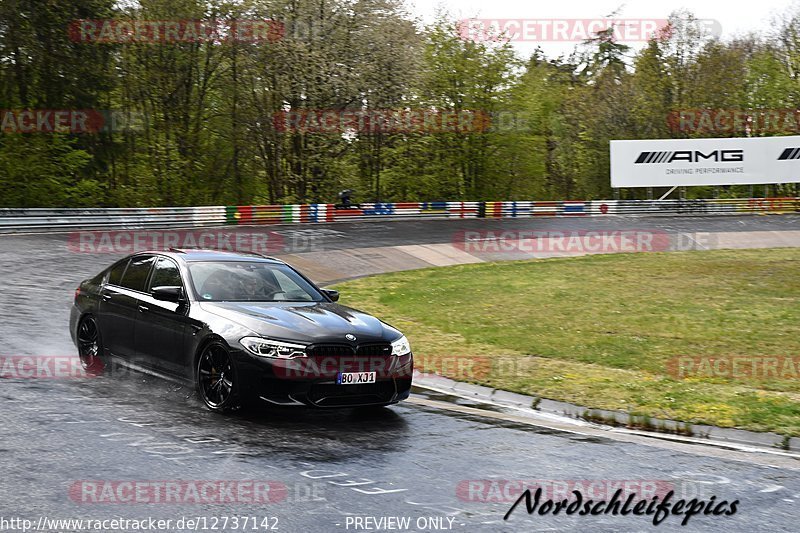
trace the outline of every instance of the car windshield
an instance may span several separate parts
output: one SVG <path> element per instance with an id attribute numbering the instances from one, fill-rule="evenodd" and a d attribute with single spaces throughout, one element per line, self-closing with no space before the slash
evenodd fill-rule
<path id="1" fill-rule="evenodd" d="M 199 299 L 203 301 L 270 301 L 315 302 L 324 301 L 324 297 L 309 283 L 286 265 L 272 263 L 246 262 L 198 262 L 189 264 L 192 282 Z"/>

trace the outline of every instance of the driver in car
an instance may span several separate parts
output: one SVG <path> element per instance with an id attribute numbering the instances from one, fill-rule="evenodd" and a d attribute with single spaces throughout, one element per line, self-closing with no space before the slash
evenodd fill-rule
<path id="1" fill-rule="evenodd" d="M 242 294 L 247 298 L 260 297 L 266 297 L 271 298 L 281 290 L 268 283 L 261 276 L 254 274 L 250 274 L 248 275 L 240 275 L 238 280 Z"/>

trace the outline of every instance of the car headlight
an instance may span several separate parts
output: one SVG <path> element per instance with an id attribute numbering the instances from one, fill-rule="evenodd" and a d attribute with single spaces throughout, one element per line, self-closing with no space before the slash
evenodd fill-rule
<path id="1" fill-rule="evenodd" d="M 244 337 L 238 342 L 251 353 L 258 356 L 280 359 L 291 359 L 301 357 L 307 357 L 304 345 L 289 343 L 258 337 Z"/>
<path id="2" fill-rule="evenodd" d="M 397 356 L 403 356 L 411 353 L 411 347 L 409 342 L 405 336 L 402 336 L 401 338 L 391 343 L 392 349 L 392 355 Z"/>

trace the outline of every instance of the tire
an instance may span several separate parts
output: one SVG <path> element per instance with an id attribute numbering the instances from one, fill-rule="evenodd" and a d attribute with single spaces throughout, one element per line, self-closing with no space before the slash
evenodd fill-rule
<path id="1" fill-rule="evenodd" d="M 238 376 L 235 365 L 226 346 L 221 341 L 212 341 L 203 348 L 198 359 L 196 367 L 196 379 L 198 394 L 208 409 L 215 412 L 226 413 L 239 410 L 242 406 Z"/>
<path id="2" fill-rule="evenodd" d="M 76 339 L 77 337 L 78 354 L 83 368 L 89 375 L 96 376 L 103 373 L 106 367 L 104 352 L 100 331 L 96 321 L 91 315 L 82 318 L 78 325 Z"/>

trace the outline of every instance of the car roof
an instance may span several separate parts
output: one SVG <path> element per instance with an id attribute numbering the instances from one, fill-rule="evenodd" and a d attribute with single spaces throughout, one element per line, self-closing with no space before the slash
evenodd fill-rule
<path id="1" fill-rule="evenodd" d="M 261 255 L 256 253 L 227 251 L 225 250 L 205 249 L 171 248 L 167 250 L 153 250 L 138 252 L 132 255 L 138 255 L 155 254 L 162 255 L 186 262 L 208 261 L 217 262 L 249 261 L 250 262 L 261 262 L 277 264 L 286 264 L 282 261 L 275 258 Z"/>

